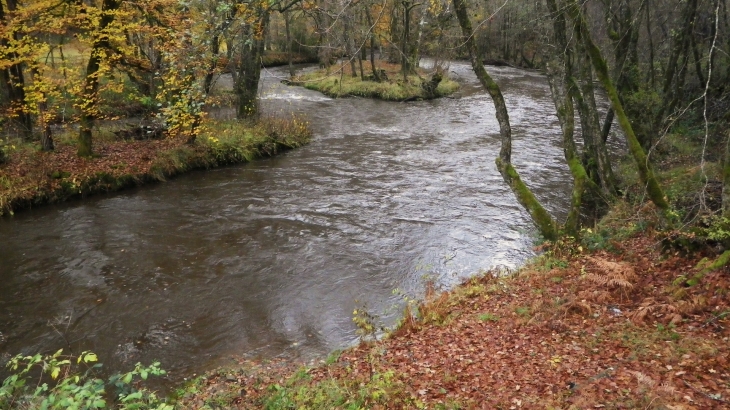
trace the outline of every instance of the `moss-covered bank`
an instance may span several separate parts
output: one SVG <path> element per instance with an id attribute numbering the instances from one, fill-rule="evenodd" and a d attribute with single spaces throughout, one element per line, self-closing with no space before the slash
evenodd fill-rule
<path id="1" fill-rule="evenodd" d="M 353 77 L 346 66 L 328 70 L 323 69 L 301 75 L 294 79 L 291 84 L 304 86 L 305 88 L 321 92 L 329 97 L 338 98 L 352 96 L 380 99 L 388 101 L 401 101 L 424 100 L 438 98 L 454 94 L 459 88 L 459 84 L 448 77 L 439 73 L 440 81 L 434 90 L 429 89 L 430 82 L 433 77 L 428 75 L 422 70 L 416 75 L 409 75 L 406 80 L 399 72 L 399 66 L 383 63 L 378 63 L 379 81 L 374 80 L 372 75 L 366 76 L 364 80 L 359 76 Z"/>
<path id="2" fill-rule="evenodd" d="M 110 192 L 154 182 L 158 182 L 194 169 L 204 169 L 247 162 L 263 157 L 268 157 L 305 144 L 312 138 L 307 123 L 297 119 L 264 119 L 254 124 L 245 124 L 238 122 L 226 122 L 207 125 L 194 144 L 185 144 L 181 138 L 168 138 L 160 140 L 122 141 L 111 139 L 102 140 L 95 147 L 96 156 L 89 159 L 77 158 L 72 141 L 65 142 L 60 138 L 56 151 L 48 153 L 40 152 L 36 147 L 28 145 L 9 148 L 6 162 L 0 166 L 0 216 L 41 205 L 61 202 L 71 198 L 84 197 L 103 192 Z"/>

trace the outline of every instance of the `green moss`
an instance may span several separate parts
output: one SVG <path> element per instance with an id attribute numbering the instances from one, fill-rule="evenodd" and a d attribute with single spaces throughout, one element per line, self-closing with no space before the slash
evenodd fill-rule
<path id="1" fill-rule="evenodd" d="M 385 81 L 379 82 L 367 80 L 363 81 L 358 77 L 353 77 L 349 75 L 329 74 L 320 70 L 297 78 L 294 84 L 303 85 L 305 88 L 321 92 L 326 95 L 335 98 L 354 96 L 380 99 L 390 101 L 401 101 L 419 99 L 430 99 L 422 85 L 423 81 L 417 76 L 409 76 L 407 82 L 400 78 L 394 81 Z M 446 96 L 452 94 L 458 90 L 460 85 L 446 76 L 439 84 L 434 93 L 435 98 Z"/>
<path id="2" fill-rule="evenodd" d="M 543 237 L 548 240 L 554 240 L 558 238 L 558 234 L 557 225 L 554 220 L 539 202 L 531 191 L 524 183 L 517 172 L 511 164 L 504 164 L 499 157 L 496 160 L 497 167 L 510 185 L 518 200 L 530 214 Z"/>

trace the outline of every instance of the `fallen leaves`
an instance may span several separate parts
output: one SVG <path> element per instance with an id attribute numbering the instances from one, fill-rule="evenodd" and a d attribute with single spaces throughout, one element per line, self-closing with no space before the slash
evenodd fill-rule
<path id="1" fill-rule="evenodd" d="M 654 247 L 657 238 L 646 236 L 626 240 L 617 254 L 595 253 L 592 261 L 579 257 L 570 261 L 567 268 L 545 272 L 528 268 L 509 278 L 486 276 L 473 279 L 448 293 L 431 295 L 419 311 L 428 313 L 428 322 L 413 321 L 408 329 L 376 343 L 366 343 L 343 352 L 336 363 L 311 368 L 301 388 L 334 379 L 359 383 L 364 387 L 374 374 L 393 373 L 406 388 L 389 392 L 388 405 L 373 404 L 372 408 L 412 408 L 417 401 L 427 408 L 458 405 L 462 408 L 542 409 L 546 408 L 677 409 L 727 408 L 730 391 L 728 316 L 720 313 L 730 311 L 730 279 L 724 270 L 705 276 L 703 285 L 686 289 L 677 301 L 672 283 L 678 271 L 693 262 L 676 256 L 661 255 Z M 266 382 L 250 377 L 241 380 L 246 396 L 232 402 L 239 408 L 258 408 L 271 383 L 281 383 L 286 375 L 278 374 Z M 599 265 L 624 272 L 621 277 L 631 280 L 632 287 L 586 280 L 582 270 L 587 264 L 597 272 Z M 706 300 L 685 311 L 680 301 Z M 587 308 L 564 309 L 570 303 L 583 303 Z M 643 311 L 641 322 L 633 322 L 628 319 Z M 558 274 L 563 279 L 558 282 L 551 280 Z M 681 321 L 672 321 L 674 315 L 681 315 Z M 517 315 L 519 307 L 530 307 Z M 483 320 L 497 316 L 499 320 Z"/>

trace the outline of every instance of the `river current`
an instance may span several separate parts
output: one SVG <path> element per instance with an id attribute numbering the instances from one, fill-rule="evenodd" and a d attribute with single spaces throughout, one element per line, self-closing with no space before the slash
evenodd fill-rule
<path id="1" fill-rule="evenodd" d="M 244 165 L 187 174 L 165 183 L 33 210 L 0 220 L 0 361 L 18 353 L 93 350 L 110 371 L 130 369 L 137 362 L 161 361 L 173 381 L 238 357 L 315 357 L 357 341 L 352 311 L 364 305 L 387 326 L 399 317 L 403 295 L 418 296 L 426 279 L 446 288 L 489 267 L 515 268 L 532 256 L 536 230 L 496 170 L 494 160 L 500 147 L 493 105 L 466 63 L 451 63 L 450 74 L 463 85 L 458 98 L 402 103 L 356 98 L 334 100 L 312 91 L 280 84 L 285 68 L 263 72 L 262 109 L 266 115 L 302 114 L 308 118 L 315 135 L 312 144 L 276 157 Z M 489 68 L 505 93 L 514 132 L 513 161 L 525 180 L 549 211 L 562 218 L 566 212 L 570 178 L 560 145 L 561 135 L 545 78 L 538 73 L 508 68 Z M 222 117 L 233 115 L 225 110 L 215 114 Z"/>

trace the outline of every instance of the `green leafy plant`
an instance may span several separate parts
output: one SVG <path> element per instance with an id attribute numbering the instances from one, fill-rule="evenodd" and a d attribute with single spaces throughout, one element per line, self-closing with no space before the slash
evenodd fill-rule
<path id="1" fill-rule="evenodd" d="M 135 381 L 145 381 L 150 376 L 161 376 L 166 374 L 157 361 L 148 367 L 138 363 L 132 371 L 122 374 L 114 374 L 106 382 L 95 375 L 100 367 L 96 354 L 86 351 L 76 357 L 64 355 L 62 349 L 51 355 L 16 356 L 8 361 L 7 366 L 11 373 L 0 387 L 0 409 L 40 409 L 44 410 L 77 409 L 98 409 L 115 408 L 125 410 L 141 410 L 145 409 L 172 410 L 173 406 L 161 399 L 153 392 L 136 386 Z M 107 399 L 107 390 L 116 392 L 111 405 Z"/>
<path id="2" fill-rule="evenodd" d="M 491 313 L 483 313 L 485 314 L 480 314 L 478 317 L 480 321 L 490 321 L 495 322 L 499 320 L 500 319 L 499 316 L 495 315 Z"/>

